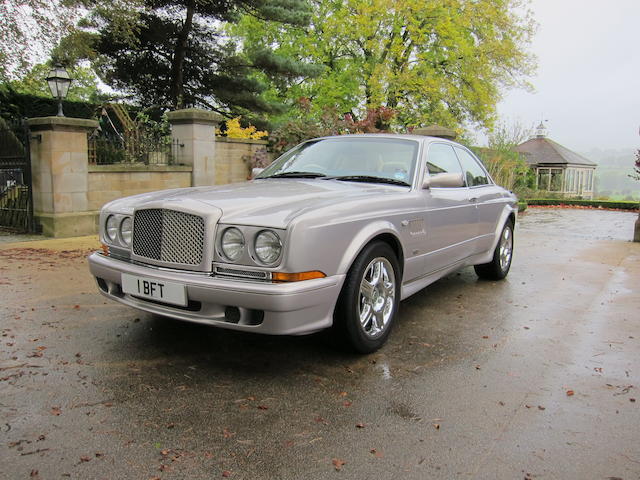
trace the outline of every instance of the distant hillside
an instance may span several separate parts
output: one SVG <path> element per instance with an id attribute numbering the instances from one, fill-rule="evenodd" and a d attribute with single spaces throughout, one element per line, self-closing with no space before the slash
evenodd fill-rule
<path id="1" fill-rule="evenodd" d="M 596 196 L 608 196 L 614 199 L 640 200 L 640 182 L 633 180 L 627 176 L 633 172 L 633 167 L 635 160 L 635 151 L 632 149 L 593 149 L 589 151 L 580 153 L 598 164 L 596 171 Z"/>

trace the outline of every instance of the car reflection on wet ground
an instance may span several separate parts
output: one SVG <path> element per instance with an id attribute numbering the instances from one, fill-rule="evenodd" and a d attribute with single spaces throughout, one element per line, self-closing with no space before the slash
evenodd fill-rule
<path id="1" fill-rule="evenodd" d="M 640 327 L 639 316 L 640 245 L 630 242 L 637 213 L 530 208 L 518 221 L 513 269 L 505 282 L 480 282 L 470 268 L 447 277 L 402 303 L 398 322 L 388 344 L 375 354 L 360 357 L 335 350 L 323 334 L 306 337 L 268 337 L 221 330 L 154 317 L 107 301 L 99 295 L 84 261 L 94 239 L 5 243 L 0 246 L 0 457 L 2 478 L 233 478 L 324 479 L 335 475 L 347 478 L 637 478 L 640 456 L 638 452 Z"/>

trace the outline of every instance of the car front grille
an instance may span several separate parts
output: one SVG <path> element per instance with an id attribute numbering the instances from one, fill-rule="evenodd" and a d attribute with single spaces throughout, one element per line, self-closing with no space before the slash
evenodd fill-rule
<path id="1" fill-rule="evenodd" d="M 133 239 L 133 251 L 135 255 L 163 262 L 190 265 L 199 265 L 203 260 L 203 250 L 205 229 L 203 218 L 199 216 L 167 209 L 146 209 L 136 211 L 134 216 Z"/>

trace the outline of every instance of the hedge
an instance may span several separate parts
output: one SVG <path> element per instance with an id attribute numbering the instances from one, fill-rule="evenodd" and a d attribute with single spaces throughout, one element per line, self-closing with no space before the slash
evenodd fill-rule
<path id="1" fill-rule="evenodd" d="M 56 116 L 58 109 L 58 100 L 51 98 L 18 93 L 5 84 L 0 87 L 0 116 L 7 120 L 24 118 L 25 117 L 29 118 L 51 116 Z M 78 118 L 96 118 L 100 113 L 99 109 L 100 105 L 94 103 L 69 101 L 63 100 L 63 109 L 66 116 Z"/>
<path id="2" fill-rule="evenodd" d="M 526 202 L 530 206 L 580 206 L 599 208 L 621 209 L 626 210 L 638 210 L 640 207 L 639 202 L 635 201 L 619 201 L 597 200 L 564 199 L 527 199 Z"/>

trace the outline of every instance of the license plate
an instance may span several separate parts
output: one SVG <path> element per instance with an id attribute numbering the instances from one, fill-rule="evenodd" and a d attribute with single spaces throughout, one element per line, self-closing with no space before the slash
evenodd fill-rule
<path id="1" fill-rule="evenodd" d="M 122 288 L 123 292 L 139 297 L 151 299 L 165 303 L 183 306 L 187 306 L 186 286 L 182 284 L 143 277 L 126 274 L 122 273 Z"/>

